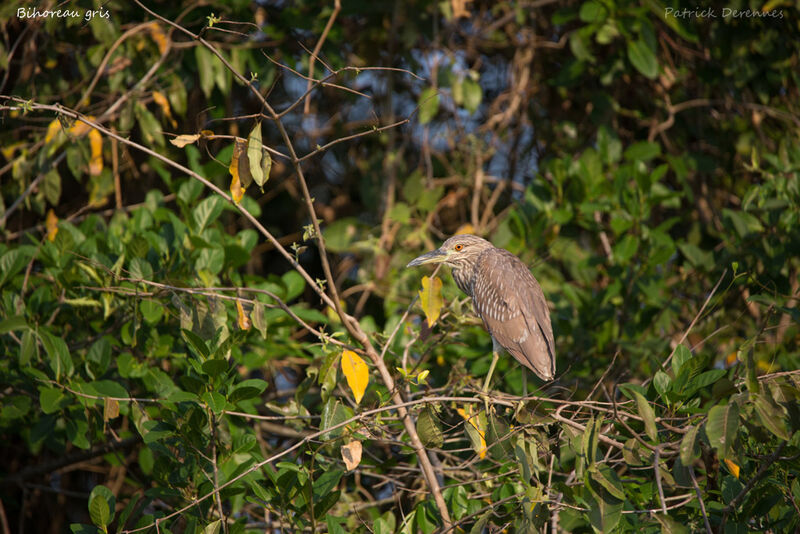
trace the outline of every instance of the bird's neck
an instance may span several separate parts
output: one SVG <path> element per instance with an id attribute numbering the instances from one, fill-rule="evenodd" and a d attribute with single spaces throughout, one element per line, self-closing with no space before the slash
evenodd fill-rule
<path id="1" fill-rule="evenodd" d="M 453 278 L 460 290 L 467 294 L 468 296 L 472 296 L 472 293 L 474 281 L 474 269 L 468 266 L 453 266 L 452 273 Z"/>

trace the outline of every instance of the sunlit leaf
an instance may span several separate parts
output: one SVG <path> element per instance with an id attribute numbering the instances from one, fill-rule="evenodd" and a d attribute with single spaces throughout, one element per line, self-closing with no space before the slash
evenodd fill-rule
<path id="1" fill-rule="evenodd" d="M 172 115 L 170 105 L 167 98 L 164 94 L 159 91 L 153 91 L 152 96 L 154 101 L 161 109 L 165 117 L 169 119 L 171 124 L 173 128 L 177 126 L 176 122 Z"/>
<path id="2" fill-rule="evenodd" d="M 192 144 L 198 140 L 201 136 L 201 134 L 183 134 L 171 139 L 170 138 L 170 143 L 180 148 L 184 147 L 189 144 Z"/>
<path id="3" fill-rule="evenodd" d="M 347 471 L 350 471 L 356 468 L 360 463 L 362 455 L 362 443 L 356 439 L 342 446 L 340 451 L 346 467 Z"/>
<path id="4" fill-rule="evenodd" d="M 45 223 L 48 241 L 53 242 L 55 239 L 58 232 L 58 224 L 59 220 L 55 214 L 53 209 L 49 209 L 47 214 Z"/>
<path id="5" fill-rule="evenodd" d="M 241 330 L 249 330 L 251 326 L 251 322 L 249 318 L 245 313 L 241 301 L 237 299 L 236 303 L 237 313 L 237 319 L 238 325 Z"/>
<path id="6" fill-rule="evenodd" d="M 263 339 L 267 339 L 267 324 L 264 315 L 264 305 L 258 302 L 255 302 L 250 314 L 250 319 L 253 325 L 262 335 Z"/>
<path id="7" fill-rule="evenodd" d="M 62 130 L 61 121 L 57 118 L 50 122 L 47 129 L 45 137 L 45 143 L 50 143 Z"/>
<path id="8" fill-rule="evenodd" d="M 440 315 L 443 304 L 443 300 L 441 292 L 442 288 L 442 280 L 436 276 L 432 278 L 425 276 L 422 279 L 422 288 L 419 292 L 420 299 L 422 308 L 427 320 L 428 326 L 432 327 Z"/>
<path id="9" fill-rule="evenodd" d="M 477 411 L 471 403 L 462 408 L 457 408 L 457 411 L 465 421 L 464 426 L 473 448 L 481 459 L 485 458 L 487 450 L 486 437 L 485 439 L 487 425 L 486 416 L 483 411 Z"/>
<path id="10" fill-rule="evenodd" d="M 159 52 L 163 55 L 167 49 L 168 43 L 168 39 L 166 35 L 163 31 L 161 27 L 157 22 L 154 21 L 149 24 L 148 29 L 153 41 L 157 44 Z"/>
<path id="11" fill-rule="evenodd" d="M 257 122 L 249 134 L 247 142 L 247 157 L 250 176 L 256 184 L 262 187 L 266 179 L 263 173 L 262 162 L 262 148 L 261 123 Z M 244 183 L 245 187 L 249 186 L 249 183 Z"/>
<path id="12" fill-rule="evenodd" d="M 119 402 L 115 399 L 104 397 L 104 413 L 103 418 L 104 422 L 111 420 L 119 416 Z"/>
<path id="13" fill-rule="evenodd" d="M 245 141 L 241 140 L 237 138 L 234 143 L 234 148 L 229 169 L 229 171 L 232 177 L 230 188 L 231 196 L 235 203 L 239 204 L 245 193 L 246 186 L 242 184 L 240 177 L 240 164 L 242 155 L 245 154 Z"/>
<path id="14" fill-rule="evenodd" d="M 102 146 L 102 136 L 99 131 L 95 129 L 91 129 L 89 133 L 90 151 L 91 153 L 89 167 L 90 175 L 97 176 L 101 174 L 103 169 Z"/>
<path id="15" fill-rule="evenodd" d="M 112 492 L 107 487 L 100 485 L 96 485 L 93 489 L 89 496 L 88 507 L 91 520 L 97 526 L 106 532 L 106 527 L 112 520 L 115 514 L 115 508 L 116 500 Z"/>
<path id="16" fill-rule="evenodd" d="M 740 467 L 733 461 L 725 457 L 724 462 L 727 467 L 736 479 L 739 479 L 740 469 Z"/>
<path id="17" fill-rule="evenodd" d="M 343 350 L 341 358 L 341 363 L 342 371 L 346 378 L 348 385 L 353 393 L 356 403 L 360 403 L 369 382 L 369 370 L 367 365 L 362 358 L 358 356 L 355 352 L 348 350 Z"/>

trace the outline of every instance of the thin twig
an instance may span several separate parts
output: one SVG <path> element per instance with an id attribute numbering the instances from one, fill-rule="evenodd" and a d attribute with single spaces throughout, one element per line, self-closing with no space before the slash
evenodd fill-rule
<path id="1" fill-rule="evenodd" d="M 693 486 L 695 490 L 697 496 L 704 522 L 707 534 L 713 534 L 707 514 L 703 498 L 698 484 L 696 478 L 693 466 L 689 466 L 689 471 Z"/>
<path id="2" fill-rule="evenodd" d="M 341 4 L 340 0 L 334 0 L 334 8 L 319 39 L 313 51 L 310 56 L 309 63 L 309 80 L 307 86 L 307 93 L 311 90 L 314 71 L 315 63 L 328 34 L 332 27 L 341 9 Z M 310 94 L 307 94 L 305 101 L 303 113 L 307 115 L 310 110 Z"/>

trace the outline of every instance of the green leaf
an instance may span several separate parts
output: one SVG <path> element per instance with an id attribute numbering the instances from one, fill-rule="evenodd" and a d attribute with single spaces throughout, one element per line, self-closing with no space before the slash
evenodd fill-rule
<path id="1" fill-rule="evenodd" d="M 778 405 L 774 403 L 773 399 L 763 394 L 756 394 L 754 397 L 754 405 L 759 418 L 763 425 L 771 432 L 780 439 L 788 441 L 791 435 L 787 427 L 785 416 L 783 411 Z"/>
<path id="2" fill-rule="evenodd" d="M 709 270 L 713 268 L 714 264 L 714 257 L 712 251 L 705 251 L 693 244 L 689 243 L 678 243 L 678 247 L 683 255 L 687 258 L 692 265 L 697 268 L 702 268 Z"/>
<path id="3" fill-rule="evenodd" d="M 320 430 L 325 430 L 340 424 L 353 416 L 352 409 L 342 405 L 340 401 L 330 397 L 323 408 L 321 419 Z M 322 435 L 321 439 L 326 440 L 340 436 L 345 428 L 341 427 L 333 431 Z"/>
<path id="4" fill-rule="evenodd" d="M 471 79 L 465 79 L 462 84 L 463 90 L 463 105 L 465 109 L 471 113 L 474 113 L 480 105 L 482 100 L 482 89 L 478 82 Z"/>
<path id="5" fill-rule="evenodd" d="M 203 340 L 198 335 L 191 331 L 186 329 L 181 329 L 182 333 L 185 340 L 198 356 L 202 358 L 207 358 L 209 355 L 209 350 L 207 346 Z"/>
<path id="6" fill-rule="evenodd" d="M 679 374 L 684 364 L 692 358 L 692 355 L 690 351 L 685 345 L 681 344 L 682 345 L 677 346 L 674 352 L 671 362 L 671 367 L 676 378 Z"/>
<path id="7" fill-rule="evenodd" d="M 327 514 L 325 518 L 326 522 L 327 530 L 329 534 L 347 534 L 347 532 L 342 525 L 346 521 L 342 518 L 339 518 L 331 514 Z"/>
<path id="8" fill-rule="evenodd" d="M 74 369 L 73 362 L 66 342 L 62 339 L 53 335 L 43 329 L 38 333 L 49 359 L 50 368 L 54 372 L 57 382 L 62 375 L 67 376 L 72 376 Z"/>
<path id="9" fill-rule="evenodd" d="M 596 532 L 614 532 L 621 518 L 624 502 L 612 496 L 606 491 L 602 491 L 597 494 L 593 492 L 587 492 L 586 499 L 586 503 L 589 509 L 588 515 L 591 524 Z"/>
<path id="10" fill-rule="evenodd" d="M 33 330 L 28 329 L 23 333 L 21 343 L 18 362 L 21 367 L 27 367 L 35 355 L 38 357 L 38 345 L 35 339 Z"/>
<path id="11" fill-rule="evenodd" d="M 438 422 L 437 417 L 433 409 L 429 407 L 425 407 L 420 413 L 417 419 L 416 428 L 423 445 L 428 448 L 441 448 L 443 445 L 443 432 L 441 427 Z"/>
<path id="12" fill-rule="evenodd" d="M 157 118 L 143 105 L 137 102 L 134 110 L 137 118 L 140 131 L 147 145 L 151 146 L 156 145 L 163 147 L 165 143 L 161 125 Z"/>
<path id="13" fill-rule="evenodd" d="M 579 17 L 583 22 L 590 23 L 598 23 L 603 21 L 607 15 L 607 10 L 601 3 L 595 0 L 590 0 L 582 4 L 579 13 Z"/>
<path id="14" fill-rule="evenodd" d="M 342 469 L 332 468 L 324 472 L 313 483 L 313 492 L 314 500 L 320 499 L 329 493 L 333 491 L 338 484 L 344 472 Z"/>
<path id="15" fill-rule="evenodd" d="M 214 63 L 219 60 L 208 50 L 204 46 L 200 45 L 194 47 L 195 51 L 195 59 L 197 67 L 197 72 L 200 79 L 200 86 L 207 99 L 209 98 L 214 87 L 214 78 L 215 68 Z"/>
<path id="16" fill-rule="evenodd" d="M 427 124 L 435 117 L 438 112 L 439 106 L 439 96 L 438 89 L 434 87 L 430 87 L 421 92 L 419 99 L 419 120 L 420 124 Z"/>
<path id="17" fill-rule="evenodd" d="M 625 500 L 625 495 L 622 484 L 616 472 L 615 472 L 605 464 L 595 464 L 588 472 L 593 480 L 599 484 L 614 497 L 623 501 Z"/>
<path id="18" fill-rule="evenodd" d="M 203 371 L 211 378 L 215 378 L 223 373 L 229 369 L 229 362 L 225 359 L 221 358 L 219 359 L 211 359 L 203 362 L 202 367 Z"/>
<path id="19" fill-rule="evenodd" d="M 29 328 L 26 321 L 25 316 L 13 316 L 0 322 L 0 335 L 13 331 L 28 329 Z"/>
<path id="20" fill-rule="evenodd" d="M 205 392 L 201 397 L 201 398 L 211 410 L 215 415 L 221 414 L 224 409 L 226 405 L 226 401 L 225 397 L 221 394 L 217 392 Z"/>
<path id="21" fill-rule="evenodd" d="M 234 403 L 239 401 L 257 397 L 267 388 L 268 384 L 266 381 L 259 379 L 248 379 L 237 385 L 228 395 L 228 402 Z"/>
<path id="22" fill-rule="evenodd" d="M 640 141 L 627 148 L 624 153 L 624 158 L 629 161 L 648 161 L 661 154 L 661 150 L 660 145 L 654 142 Z"/>
<path id="23" fill-rule="evenodd" d="M 118 382 L 110 380 L 100 380 L 89 383 L 88 386 L 98 395 L 106 397 L 123 398 L 129 398 L 129 394 L 125 387 Z"/>
<path id="24" fill-rule="evenodd" d="M 628 42 L 627 53 L 629 59 L 633 65 L 641 74 L 650 79 L 654 79 L 658 73 L 658 62 L 654 50 L 646 43 L 644 39 L 640 38 L 636 40 Z"/>
<path id="25" fill-rule="evenodd" d="M 596 419 L 592 416 L 587 423 L 582 439 L 582 446 L 581 444 L 582 453 L 585 459 L 586 466 L 592 466 L 597 459 L 599 436 L 603 421 L 602 418 Z"/>
<path id="26" fill-rule="evenodd" d="M 222 198 L 217 195 L 212 195 L 202 200 L 194 210 L 193 213 L 193 219 L 196 225 L 196 232 L 200 232 L 216 220 L 223 210 L 224 206 L 224 202 Z"/>
<path id="27" fill-rule="evenodd" d="M 219 534 L 221 529 L 222 524 L 222 520 L 220 519 L 206 525 L 203 529 L 202 534 Z"/>
<path id="28" fill-rule="evenodd" d="M 730 402 L 724 406 L 719 405 L 712 407 L 709 411 L 705 427 L 707 437 L 711 446 L 716 449 L 720 459 L 728 458 L 731 454 L 738 426 L 739 410 L 737 405 L 733 402 Z"/>
<path id="29" fill-rule="evenodd" d="M 93 489 L 89 496 L 88 507 L 91 519 L 94 524 L 105 531 L 107 526 L 113 519 L 116 500 L 111 490 L 101 485 L 96 485 Z"/>
<path id="30" fill-rule="evenodd" d="M 619 242 L 615 244 L 613 251 L 614 258 L 618 263 L 623 265 L 627 264 L 639 248 L 639 240 L 634 234 L 626 234 Z"/>
<path id="31" fill-rule="evenodd" d="M 154 325 L 158 323 L 164 315 L 164 307 L 158 302 L 154 300 L 142 300 L 139 305 L 139 309 L 142 313 L 144 320 L 150 325 Z"/>
<path id="32" fill-rule="evenodd" d="M 128 503 L 125 507 L 120 513 L 118 519 L 118 530 L 123 530 L 128 519 L 131 515 L 140 499 L 141 495 L 137 493 L 131 496 Z"/>
<path id="33" fill-rule="evenodd" d="M 42 411 L 46 414 L 54 413 L 60 409 L 63 405 L 62 401 L 66 399 L 61 388 L 53 388 L 43 387 L 39 386 L 39 400 Z"/>
<path id="34" fill-rule="evenodd" d="M 514 452 L 514 447 L 511 441 L 510 430 L 509 426 L 503 418 L 498 416 L 494 413 L 490 413 L 487 420 L 486 440 L 488 451 L 500 460 L 504 460 L 511 457 Z"/>
<path id="35" fill-rule="evenodd" d="M 653 408 L 642 394 L 638 392 L 634 392 L 637 404 L 637 409 L 638 413 L 643 420 L 646 432 L 649 438 L 654 441 L 657 441 L 657 430 L 655 422 L 655 414 Z"/>
<path id="36" fill-rule="evenodd" d="M 292 300 L 301 295 L 306 286 L 305 280 L 296 270 L 290 270 L 281 276 L 281 280 L 286 288 L 286 294 L 284 299 L 287 303 Z"/>
<path id="37" fill-rule="evenodd" d="M 653 380 L 653 384 L 656 390 L 660 395 L 664 396 L 670 389 L 672 380 L 670 376 L 666 373 L 660 370 L 655 373 Z"/>
<path id="38" fill-rule="evenodd" d="M 680 459 L 684 466 L 691 466 L 694 460 L 698 459 L 700 454 L 698 436 L 700 425 L 696 425 L 689 428 L 688 432 L 684 436 L 681 441 L 680 450 Z"/>
<path id="39" fill-rule="evenodd" d="M 722 369 L 712 369 L 701 374 L 691 379 L 684 388 L 683 396 L 688 397 L 698 390 L 707 388 L 715 383 L 729 371 Z"/>
<path id="40" fill-rule="evenodd" d="M 657 514 L 653 516 L 661 526 L 661 534 L 688 534 L 689 531 L 687 527 L 682 524 L 668 515 Z"/>

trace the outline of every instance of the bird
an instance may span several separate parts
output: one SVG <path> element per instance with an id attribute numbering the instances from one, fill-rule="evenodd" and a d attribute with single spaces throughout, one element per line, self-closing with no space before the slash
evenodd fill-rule
<path id="1" fill-rule="evenodd" d="M 487 392 L 499 356 L 500 348 L 504 349 L 520 363 L 546 382 L 554 379 L 556 361 L 554 339 L 548 305 L 540 285 L 524 263 L 514 254 L 504 249 L 496 247 L 487 240 L 473 234 L 460 234 L 449 238 L 437 249 L 417 257 L 407 264 L 407 268 L 427 264 L 444 264 L 450 267 L 455 284 L 472 299 L 475 312 L 481 318 L 493 341 L 493 356 L 489 371 L 484 383 L 483 392 Z"/>

